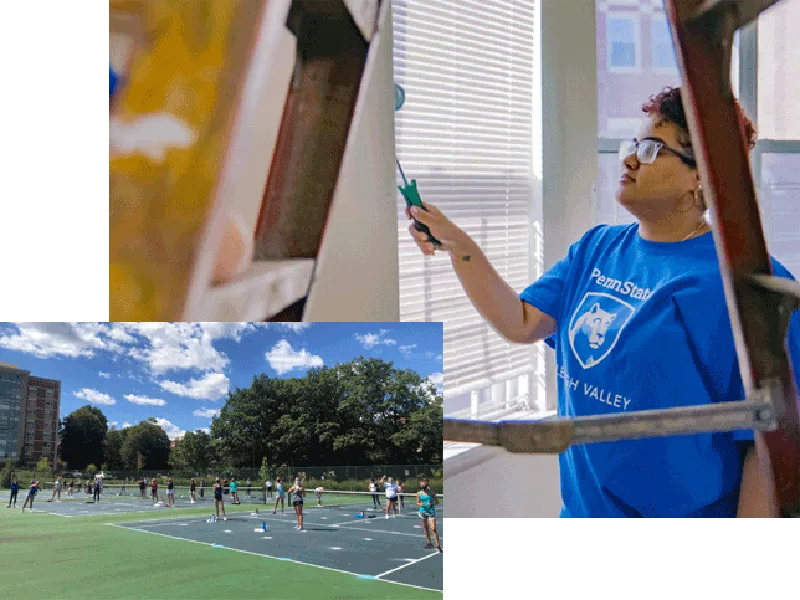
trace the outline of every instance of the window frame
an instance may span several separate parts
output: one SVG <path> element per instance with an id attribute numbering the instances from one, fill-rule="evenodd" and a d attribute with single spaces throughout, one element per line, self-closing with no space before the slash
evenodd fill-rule
<path id="1" fill-rule="evenodd" d="M 617 74 L 636 74 L 642 72 L 642 55 L 641 32 L 641 13 L 637 11 L 625 10 L 614 10 L 605 13 L 605 26 L 606 38 L 605 42 L 606 58 L 606 68 L 607 72 Z M 613 65 L 611 48 L 612 40 L 610 34 L 610 21 L 614 19 L 620 20 L 625 19 L 632 21 L 634 29 L 634 66 L 630 67 Z"/>
<path id="2" fill-rule="evenodd" d="M 661 23 L 666 27 L 669 40 L 670 33 L 669 24 L 665 13 L 654 13 L 650 15 L 650 65 L 653 72 L 661 74 L 670 75 L 679 74 L 679 68 L 677 62 L 677 57 L 675 57 L 674 67 L 655 66 L 655 56 L 655 23 Z M 673 51 L 674 54 L 674 46 Z"/>

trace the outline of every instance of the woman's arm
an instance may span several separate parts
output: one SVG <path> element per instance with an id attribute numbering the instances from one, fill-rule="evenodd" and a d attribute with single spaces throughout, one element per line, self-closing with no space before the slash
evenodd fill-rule
<path id="1" fill-rule="evenodd" d="M 741 518 L 769 517 L 770 513 L 768 488 L 771 484 L 760 469 L 754 445 L 750 445 L 745 455 L 737 516 Z"/>
<path id="2" fill-rule="evenodd" d="M 425 204 L 428 210 L 411 209 L 409 215 L 428 226 L 434 236 L 441 240 L 444 248 L 450 253 L 452 265 L 469 299 L 479 313 L 505 338 L 515 343 L 534 343 L 546 338 L 554 332 L 556 327 L 555 319 L 521 300 L 518 295 L 503 279 L 492 266 L 476 242 L 446 218 L 435 206 Z M 426 254 L 433 254 L 432 247 L 425 234 L 416 230 L 413 223 L 409 228 L 411 235 Z"/>

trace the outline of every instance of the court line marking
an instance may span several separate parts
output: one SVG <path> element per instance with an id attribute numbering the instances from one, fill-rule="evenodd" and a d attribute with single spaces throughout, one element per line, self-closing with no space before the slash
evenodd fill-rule
<path id="1" fill-rule="evenodd" d="M 356 576 L 363 575 L 349 571 L 301 561 L 294 559 L 283 558 L 271 555 L 265 554 L 224 546 L 222 549 L 256 556 L 276 560 L 292 562 L 298 564 Z M 162 536 L 171 539 L 199 544 L 205 546 L 215 546 L 209 543 L 182 537 L 151 531 L 140 529 L 136 530 L 117 524 L 113 524 L 110 526 L 136 532 Z M 399 582 L 389 579 L 381 579 L 380 581 L 388 583 L 430 591 L 443 593 L 443 590 Z M 429 555 L 419 560 L 426 558 L 432 555 Z M 392 571 L 387 571 L 384 575 Z"/>
<path id="2" fill-rule="evenodd" d="M 407 567 L 411 565 L 416 564 L 433 556 L 436 556 L 440 554 L 439 552 L 434 552 L 418 559 L 414 559 L 406 564 L 400 566 L 389 570 L 376 576 L 378 579 L 388 574 L 398 571 Z M 408 560 L 407 558 L 402 560 Z"/>
<path id="3" fill-rule="evenodd" d="M 394 535 L 401 535 L 421 538 L 425 538 L 424 533 L 412 533 L 383 530 L 374 528 L 356 527 L 337 527 L 334 529 L 345 530 L 351 530 L 366 531 Z M 186 520 L 187 517 L 179 517 L 169 517 L 162 519 L 147 519 L 128 522 L 128 525 L 139 526 L 139 523 L 149 523 L 153 522 L 160 523 L 165 523 L 169 521 Z M 264 517 L 260 515 L 256 517 L 250 517 L 248 514 L 247 519 L 261 519 L 266 521 L 270 521 L 290 524 L 295 523 L 294 519 L 290 520 L 278 517 Z M 309 522 L 304 520 L 304 526 L 309 526 L 331 527 L 330 524 L 315 523 Z M 202 519 L 203 515 L 198 515 L 197 518 Z M 440 540 L 443 540 L 443 534 L 440 534 Z"/>

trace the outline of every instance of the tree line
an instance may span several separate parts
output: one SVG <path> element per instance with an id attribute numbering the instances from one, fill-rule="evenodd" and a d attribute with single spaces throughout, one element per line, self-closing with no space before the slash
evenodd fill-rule
<path id="1" fill-rule="evenodd" d="M 231 392 L 218 416 L 213 418 L 209 434 L 201 430 L 189 432 L 171 448 L 169 438 L 153 417 L 125 429 L 109 429 L 106 417 L 98 407 L 86 405 L 70 413 L 60 423 L 60 458 L 69 470 L 83 470 L 89 465 L 102 465 L 102 470 L 204 470 L 210 467 L 257 468 L 263 464 L 328 465 L 442 464 L 442 399 L 433 384 L 414 371 L 396 369 L 391 362 L 361 357 L 348 363 L 311 369 L 301 378 L 278 379 L 262 374 L 255 376 L 250 387 Z"/>

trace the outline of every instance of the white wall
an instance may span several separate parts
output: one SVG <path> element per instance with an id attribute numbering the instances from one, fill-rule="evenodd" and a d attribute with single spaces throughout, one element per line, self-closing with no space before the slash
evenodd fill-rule
<path id="1" fill-rule="evenodd" d="M 393 48 L 391 6 L 389 2 L 382 2 L 377 35 L 371 41 L 365 72 L 343 161 L 316 267 L 316 273 L 304 315 L 305 321 L 399 321 L 398 217 L 395 182 L 394 95 L 392 56 Z"/>
<path id="2" fill-rule="evenodd" d="M 448 498 L 447 517 L 558 517 L 561 506 L 559 479 L 558 457 L 549 455 L 535 456 L 510 454 L 499 448 L 479 447 L 449 459 L 445 463 L 445 494 Z"/>

